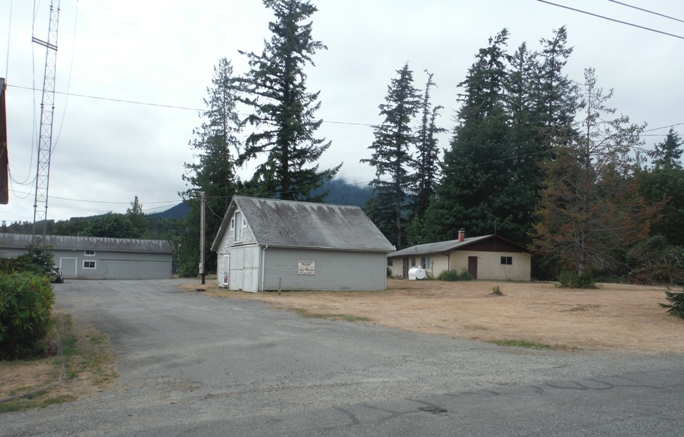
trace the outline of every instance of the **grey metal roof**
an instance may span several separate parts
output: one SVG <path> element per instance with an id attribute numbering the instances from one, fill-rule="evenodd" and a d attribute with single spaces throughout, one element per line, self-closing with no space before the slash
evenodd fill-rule
<path id="1" fill-rule="evenodd" d="M 46 238 L 46 244 L 50 246 L 55 250 L 88 250 L 118 252 L 172 253 L 173 247 L 168 241 L 162 240 L 128 239 L 94 237 L 74 236 L 62 236 L 48 235 Z M 4 248 L 24 248 L 32 242 L 32 235 L 22 234 L 18 234 L 0 233 L 0 252 Z"/>
<path id="2" fill-rule="evenodd" d="M 384 252 L 391 252 L 396 249 L 385 237 L 359 207 L 283 200 L 234 196 L 211 249 L 216 251 L 228 228 L 233 214 L 236 208 L 242 212 L 259 245 L 264 246 L 303 248 L 313 248 L 337 250 Z"/>
<path id="3" fill-rule="evenodd" d="M 443 252 L 448 251 L 477 242 L 478 241 L 486 239 L 494 235 L 486 235 L 484 236 L 472 237 L 466 238 L 461 243 L 457 240 L 452 240 L 418 245 L 407 248 L 388 254 L 388 257 L 408 256 L 413 255 L 419 255 Z"/>

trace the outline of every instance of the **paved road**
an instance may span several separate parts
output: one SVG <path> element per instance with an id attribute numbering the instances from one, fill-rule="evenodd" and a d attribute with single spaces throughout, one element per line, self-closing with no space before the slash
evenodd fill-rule
<path id="1" fill-rule="evenodd" d="M 0 436 L 67 435 L 98 436 L 363 436 L 487 436 L 496 435 L 524 436 L 653 435 L 684 436 L 684 359 L 683 355 L 606 352 L 562 352 L 504 348 L 484 343 L 413 333 L 357 323 L 302 318 L 290 312 L 272 309 L 259 302 L 217 298 L 177 290 L 170 281 L 70 281 L 57 287 L 57 305 L 69 309 L 76 318 L 84 318 L 110 336 L 120 377 L 112 389 L 85 400 L 32 411 L 0 415 Z"/>

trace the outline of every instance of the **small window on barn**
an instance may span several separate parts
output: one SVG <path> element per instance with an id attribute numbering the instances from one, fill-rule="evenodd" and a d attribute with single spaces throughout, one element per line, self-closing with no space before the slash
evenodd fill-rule
<path id="1" fill-rule="evenodd" d="M 501 257 L 501 264 L 504 265 L 512 265 L 512 257 Z"/>
<path id="2" fill-rule="evenodd" d="M 231 221 L 230 229 L 233 230 L 235 227 L 235 218 L 232 218 Z"/>
<path id="3" fill-rule="evenodd" d="M 95 269 L 96 267 L 96 261 L 83 261 L 83 268 L 86 269 Z"/>
<path id="4" fill-rule="evenodd" d="M 390 258 L 388 258 L 387 261 L 387 266 L 393 266 L 393 260 Z"/>
<path id="5" fill-rule="evenodd" d="M 412 258 L 411 259 L 411 266 L 414 267 L 416 266 L 416 258 L 414 257 Z"/>
<path id="6" fill-rule="evenodd" d="M 95 256 L 95 251 L 93 250 L 85 250 L 85 256 Z"/>
<path id="7" fill-rule="evenodd" d="M 238 225 L 242 222 L 242 216 L 240 211 L 236 211 L 233 219 L 235 223 L 235 225 L 233 235 L 233 241 L 236 242 L 241 242 L 242 240 L 243 231 L 243 227 Z"/>

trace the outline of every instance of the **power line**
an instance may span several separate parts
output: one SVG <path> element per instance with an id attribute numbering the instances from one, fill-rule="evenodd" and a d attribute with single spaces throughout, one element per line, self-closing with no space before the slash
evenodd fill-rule
<path id="1" fill-rule="evenodd" d="M 617 4 L 638 10 L 659 16 L 680 22 L 684 22 L 684 20 L 683 20 L 670 16 L 656 12 L 645 9 L 624 3 L 619 1 L 613 0 L 608 0 L 610 1 Z"/>
<path id="2" fill-rule="evenodd" d="M 54 92 L 57 94 L 87 98 L 98 100 L 111 101 L 122 103 L 136 104 L 141 105 L 170 108 L 173 109 L 178 109 L 198 111 L 204 111 L 204 109 L 193 108 L 189 107 L 161 104 L 128 100 L 103 97 L 99 96 L 87 95 L 72 93 L 68 93 L 56 91 Z M 29 90 L 36 91 L 35 87 L 33 88 L 23 86 L 15 85 L 8 85 L 12 87 Z"/>
<path id="3" fill-rule="evenodd" d="M 665 35 L 684 40 L 683 36 L 672 34 L 662 31 L 635 24 L 596 14 L 586 11 L 550 2 L 546 0 L 537 0 L 537 1 L 554 6 L 570 10 L 588 15 L 607 20 L 646 30 Z"/>
<path id="4" fill-rule="evenodd" d="M 51 196 L 52 199 L 57 199 L 78 202 L 86 203 L 107 204 L 115 204 L 130 205 L 130 201 L 125 202 L 119 201 L 103 201 L 83 199 L 77 199 L 54 196 Z M 176 199 L 171 200 L 156 201 L 144 202 L 139 202 L 145 204 L 166 204 L 177 203 L 182 200 Z M 35 194 L 32 192 L 17 192 L 17 193 L 30 195 Z"/>
<path id="5" fill-rule="evenodd" d="M 105 101 L 109 101 L 147 106 L 160 107 L 174 109 L 189 110 L 202 112 L 206 111 L 206 108 L 196 108 L 184 106 L 172 105 L 155 103 L 112 98 L 74 93 L 55 91 L 56 94 L 86 98 Z M 349 122 L 327 120 L 323 120 L 323 123 L 334 124 L 363 126 L 376 128 L 376 124 Z M 36 91 L 35 86 L 34 88 L 17 85 L 12 85 L 8 84 L 8 86 L 21 89 Z"/>
<path id="6" fill-rule="evenodd" d="M 167 108 L 198 111 L 205 111 L 206 108 L 202 109 L 182 106 L 162 104 L 127 100 L 80 94 L 65 92 L 55 91 L 56 94 L 101 100 L 106 101 L 112 101 L 120 103 L 128 103 L 133 104 Z M 377 124 L 354 122 L 347 122 L 328 120 L 323 120 L 323 123 L 334 124 L 360 126 L 376 128 Z M 684 125 L 684 121 L 683 123 L 679 123 L 643 131 L 646 132 L 682 125 Z M 36 91 L 36 89 L 28 87 L 8 84 L 7 86 L 22 89 Z"/>
<path id="7" fill-rule="evenodd" d="M 658 127 L 659 128 L 654 128 L 642 131 L 643 132 L 649 132 L 663 129 L 675 127 L 674 126 L 684 125 L 684 122 L 681 123 L 678 123 L 666 126 Z"/>

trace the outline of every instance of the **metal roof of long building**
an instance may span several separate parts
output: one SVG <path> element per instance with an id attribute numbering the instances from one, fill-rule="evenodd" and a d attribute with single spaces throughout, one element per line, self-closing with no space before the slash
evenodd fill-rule
<path id="1" fill-rule="evenodd" d="M 88 250 L 118 252 L 172 253 L 173 248 L 170 242 L 163 240 L 129 239 L 77 236 L 65 236 L 47 235 L 45 243 L 53 248 L 53 250 L 77 250 L 81 251 Z M 0 252 L 5 248 L 26 248 L 28 244 L 32 243 L 33 239 L 32 235 L 24 234 L 18 234 L 0 233 Z"/>
<path id="2" fill-rule="evenodd" d="M 392 252 L 396 249 L 385 237 L 359 207 L 284 200 L 234 196 L 212 246 L 212 250 L 217 250 L 223 237 L 230 226 L 231 219 L 236 208 L 242 212 L 259 245 L 264 246 L 357 251 Z"/>
<path id="3" fill-rule="evenodd" d="M 388 254 L 388 257 L 419 255 L 443 252 L 448 251 L 472 244 L 478 241 L 492 237 L 493 235 L 482 236 L 465 238 L 464 241 L 454 240 L 423 244 L 410 247 Z"/>

